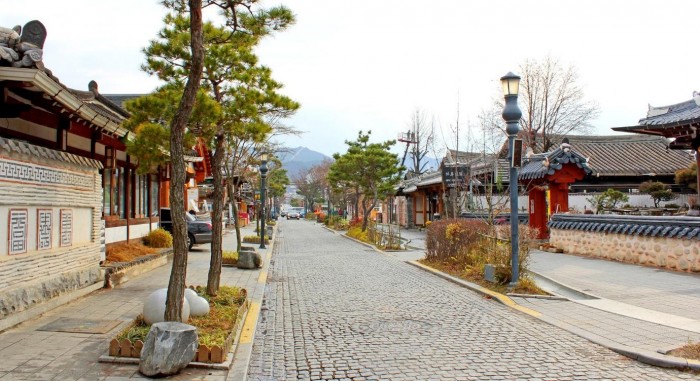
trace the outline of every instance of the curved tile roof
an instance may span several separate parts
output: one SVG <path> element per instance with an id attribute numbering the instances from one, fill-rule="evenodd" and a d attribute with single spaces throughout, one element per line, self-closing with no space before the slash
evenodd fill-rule
<path id="1" fill-rule="evenodd" d="M 646 118 L 639 119 L 639 125 L 666 125 L 683 123 L 687 123 L 696 120 L 700 120 L 700 105 L 693 99 L 669 106 L 657 107 L 650 107 Z"/>
<path id="2" fill-rule="evenodd" d="M 687 152 L 682 150 L 668 150 L 668 140 L 662 137 L 641 135 L 625 135 L 583 136 L 571 135 L 567 137 L 573 149 L 588 159 L 588 164 L 592 171 L 593 176 L 599 175 L 634 176 L 654 174 L 659 175 L 674 175 L 676 170 L 687 167 L 692 160 L 692 156 Z"/>
<path id="3" fill-rule="evenodd" d="M 568 145 L 563 144 L 562 146 L 550 152 L 541 154 L 533 155 L 522 167 L 518 174 L 518 180 L 531 180 L 543 178 L 547 175 L 554 175 L 558 170 L 562 169 L 564 164 L 570 163 L 575 164 L 578 168 L 582 168 L 587 175 L 592 173 L 592 169 L 588 166 L 586 158 L 572 148 Z"/>

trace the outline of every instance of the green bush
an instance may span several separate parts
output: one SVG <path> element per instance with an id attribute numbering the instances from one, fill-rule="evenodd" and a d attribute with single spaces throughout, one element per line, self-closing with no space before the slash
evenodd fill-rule
<path id="1" fill-rule="evenodd" d="M 326 219 L 326 225 L 335 230 L 347 230 L 349 226 L 349 221 L 345 219 L 340 216 L 334 215 Z"/>
<path id="2" fill-rule="evenodd" d="M 629 197 L 625 194 L 617 190 L 611 188 L 600 194 L 587 198 L 587 200 L 596 210 L 596 214 L 600 214 L 603 210 L 608 209 L 615 208 L 618 203 L 624 203 L 629 201 Z"/>
<path id="3" fill-rule="evenodd" d="M 676 197 L 668 186 L 661 182 L 648 180 L 640 184 L 639 191 L 643 193 L 649 194 L 652 198 L 654 203 L 654 207 L 658 209 L 660 202 L 665 201 L 669 201 Z"/>
<path id="4" fill-rule="evenodd" d="M 145 245 L 156 248 L 168 248 L 173 246 L 173 240 L 172 236 L 169 232 L 162 228 L 159 228 L 152 231 L 146 236 L 143 239 Z"/>

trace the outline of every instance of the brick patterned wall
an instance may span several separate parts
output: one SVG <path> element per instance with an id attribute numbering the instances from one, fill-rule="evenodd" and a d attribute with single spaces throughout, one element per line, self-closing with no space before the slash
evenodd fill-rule
<path id="1" fill-rule="evenodd" d="M 102 188 L 98 162 L 64 153 L 59 153 L 24 143 L 14 142 L 0 138 L 0 168 L 14 168 L 14 172 L 7 171 L 0 173 L 0 216 L 4 216 L 5 220 L 0 220 L 0 239 L 4 240 L 6 250 L 8 238 L 7 223 L 8 210 L 14 208 L 26 208 L 34 220 L 38 209 L 52 209 L 54 216 L 53 243 L 51 249 L 37 250 L 35 222 L 31 221 L 27 236 L 27 253 L 9 255 L 7 250 L 0 252 L 0 319 L 10 314 L 27 309 L 34 305 L 65 293 L 89 286 L 101 281 L 100 254 Z M 58 243 L 59 209 L 71 209 L 75 220 L 80 216 L 80 221 L 73 221 L 73 237 L 83 237 L 73 241 L 72 246 L 62 247 Z M 17 168 L 42 174 L 38 176 L 17 175 Z M 68 177 L 81 179 L 69 185 L 55 179 Z M 90 221 L 85 221 L 87 216 L 91 216 Z M 49 177 L 44 173 L 53 173 Z"/>
<path id="2" fill-rule="evenodd" d="M 679 271 L 700 272 L 700 242 L 696 239 L 657 237 L 574 230 L 550 229 L 550 244 L 567 252 L 581 255 L 608 259 L 630 263 L 660 267 Z"/>

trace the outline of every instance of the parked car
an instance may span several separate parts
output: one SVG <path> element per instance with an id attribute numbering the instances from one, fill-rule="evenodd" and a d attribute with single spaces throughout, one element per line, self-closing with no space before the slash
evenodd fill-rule
<path id="1" fill-rule="evenodd" d="M 212 224 L 210 220 L 199 220 L 193 215 L 189 213 L 185 213 L 185 215 L 187 226 L 187 246 L 189 251 L 195 245 L 211 243 L 212 239 Z M 173 225 L 170 208 L 160 208 L 160 226 L 172 234 Z"/>
<path id="2" fill-rule="evenodd" d="M 287 210 L 282 210 L 280 214 L 281 217 L 285 217 L 287 214 Z"/>
<path id="3" fill-rule="evenodd" d="M 295 219 L 299 220 L 300 218 L 300 214 L 299 212 L 295 210 L 290 210 L 292 211 L 288 211 L 286 217 L 287 220 L 291 219 Z"/>

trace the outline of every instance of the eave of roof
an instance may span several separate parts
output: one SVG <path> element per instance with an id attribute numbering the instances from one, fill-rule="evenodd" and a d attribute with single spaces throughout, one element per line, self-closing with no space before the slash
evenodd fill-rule
<path id="1" fill-rule="evenodd" d="M 588 175 L 592 173 L 591 169 L 587 164 L 587 159 L 579 153 L 571 149 L 567 150 L 560 147 L 550 152 L 534 155 L 523 167 L 518 174 L 518 180 L 530 180 L 541 179 L 548 175 L 553 175 L 558 171 L 562 169 L 565 164 L 573 164 L 580 168 Z"/>
<path id="2" fill-rule="evenodd" d="M 0 81 L 5 81 L 24 82 L 30 84 L 39 90 L 43 92 L 50 98 L 88 122 L 105 130 L 112 134 L 121 137 L 127 136 L 131 132 L 122 127 L 114 121 L 98 112 L 91 107 L 77 96 L 69 89 L 56 81 L 43 71 L 38 69 L 0 67 Z"/>

